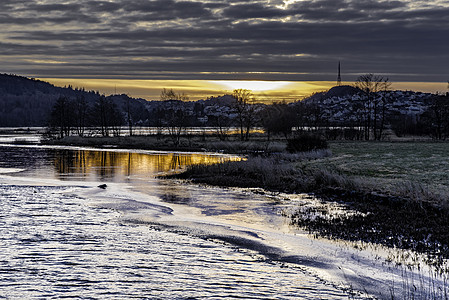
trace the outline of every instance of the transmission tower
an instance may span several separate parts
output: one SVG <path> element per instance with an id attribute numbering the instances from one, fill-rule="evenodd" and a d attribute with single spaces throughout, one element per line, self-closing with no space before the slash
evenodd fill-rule
<path id="1" fill-rule="evenodd" d="M 341 86 L 341 69 L 340 62 L 339 60 L 338 67 L 338 71 L 337 82 L 337 86 Z"/>

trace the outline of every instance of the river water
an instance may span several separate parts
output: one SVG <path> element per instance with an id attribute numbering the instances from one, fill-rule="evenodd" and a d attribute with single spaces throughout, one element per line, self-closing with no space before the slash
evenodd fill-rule
<path id="1" fill-rule="evenodd" d="M 406 296 L 419 282 L 424 289 L 428 286 L 428 275 L 408 273 L 404 284 L 404 270 L 387 265 L 370 251 L 357 250 L 335 242 L 315 239 L 299 229 L 291 227 L 287 219 L 279 212 L 290 209 L 298 201 L 311 200 L 305 195 L 297 195 L 288 199 L 282 196 L 241 189 L 228 189 L 188 184 L 181 181 L 158 179 L 157 175 L 180 171 L 190 164 L 207 163 L 240 158 L 231 156 L 208 154 L 184 154 L 156 152 L 54 147 L 5 145 L 0 147 L 0 298 L 13 299 L 33 299 L 71 298 L 94 299 L 217 299 L 228 298 L 251 299 L 336 299 Z"/>

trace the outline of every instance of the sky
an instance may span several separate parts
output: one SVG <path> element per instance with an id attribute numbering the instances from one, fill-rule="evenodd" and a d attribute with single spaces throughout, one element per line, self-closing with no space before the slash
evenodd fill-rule
<path id="1" fill-rule="evenodd" d="M 0 72 L 44 79 L 56 84 L 95 85 L 103 93 L 117 91 L 144 98 L 157 97 L 161 87 L 172 88 L 191 93 L 193 97 L 211 92 L 218 94 L 237 88 L 256 87 L 256 94 L 277 97 L 298 97 L 309 92 L 309 88 L 326 89 L 336 82 L 338 62 L 341 62 L 342 81 L 353 82 L 360 74 L 373 73 L 385 76 L 399 87 L 429 91 L 446 91 L 449 74 L 449 1 L 433 1 L 313 0 L 268 0 L 264 1 L 214 0 L 193 1 L 189 0 L 101 0 L 29 0 L 25 1 L 1 0 L 0 5 Z"/>

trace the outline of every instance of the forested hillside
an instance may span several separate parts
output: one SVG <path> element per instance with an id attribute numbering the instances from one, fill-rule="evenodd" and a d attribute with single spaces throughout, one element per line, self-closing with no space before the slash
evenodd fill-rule
<path id="1" fill-rule="evenodd" d="M 32 127 L 47 126 L 49 121 L 51 112 L 54 105 L 59 98 L 64 97 L 70 100 L 82 99 L 88 107 L 93 107 L 95 103 L 101 95 L 97 92 L 93 91 L 87 91 L 69 86 L 63 88 L 55 86 L 49 83 L 34 79 L 14 75 L 0 74 L 0 127 Z M 130 103 L 130 110 L 134 112 L 136 116 L 143 118 L 145 110 L 145 100 L 141 99 L 132 99 L 125 95 L 116 95 L 107 97 L 107 98 L 114 102 L 122 113 L 128 112 L 128 103 Z"/>

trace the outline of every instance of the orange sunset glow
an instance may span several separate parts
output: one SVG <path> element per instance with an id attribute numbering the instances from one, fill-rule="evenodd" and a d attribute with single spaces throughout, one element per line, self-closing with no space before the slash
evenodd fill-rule
<path id="1" fill-rule="evenodd" d="M 115 94 L 126 94 L 135 98 L 142 98 L 148 100 L 159 100 L 162 88 L 171 88 L 179 92 L 187 93 L 190 100 L 206 99 L 213 96 L 218 96 L 231 93 L 235 89 L 247 89 L 252 91 L 256 98 L 260 101 L 268 102 L 277 101 L 285 101 L 290 102 L 300 100 L 314 93 L 328 90 L 336 84 L 334 81 L 282 81 L 218 80 L 138 80 L 116 79 L 78 79 L 56 78 L 38 78 L 41 80 L 47 81 L 57 86 L 66 86 L 70 85 L 74 87 L 83 88 L 87 90 L 94 90 L 106 95 Z M 448 83 L 440 82 L 393 82 L 392 88 L 394 89 L 419 91 L 424 92 L 445 92 Z M 344 82 L 342 84 L 353 85 L 353 82 Z"/>

